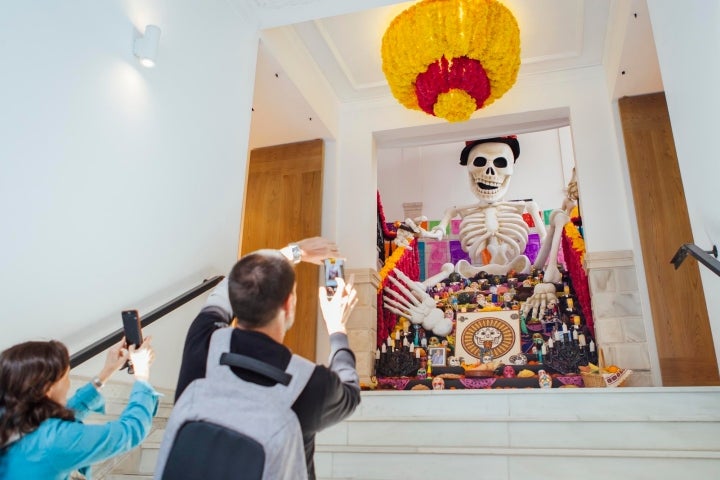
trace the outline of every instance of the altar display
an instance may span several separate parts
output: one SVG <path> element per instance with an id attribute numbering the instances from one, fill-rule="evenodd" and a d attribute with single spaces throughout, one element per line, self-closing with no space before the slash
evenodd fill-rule
<path id="1" fill-rule="evenodd" d="M 582 263 L 584 252 L 577 205 L 577 184 L 568 186 L 568 196 L 561 209 L 544 212 L 532 201 L 505 201 L 504 197 L 521 149 L 515 136 L 469 141 L 461 153 L 460 164 L 467 168 L 470 188 L 478 200 L 476 204 L 448 208 L 442 220 L 434 221 L 421 217 L 393 223 L 384 223 L 378 231 L 404 230 L 402 242 L 395 251 L 412 248 L 412 258 L 403 253 L 403 257 L 417 261 L 428 255 L 437 260 L 451 251 L 451 245 L 441 246 L 451 225 L 465 258 L 443 264 L 439 272 L 429 275 L 425 268 L 414 266 L 409 275 L 399 268 L 399 259 L 381 269 L 381 285 L 378 292 L 378 350 L 376 354 L 377 388 L 415 389 L 432 387 L 432 376 L 444 378 L 444 388 L 549 388 L 585 386 L 582 374 L 611 375 L 621 370 L 616 382 L 605 382 L 604 387 L 620 386 L 631 372 L 615 366 L 597 365 L 599 348 L 594 339 L 588 286 Z M 447 351 L 440 366 L 432 355 L 439 343 Z M 537 242 L 530 246 L 531 235 L 536 235 Z M 588 386 L 598 386 L 588 377 Z"/>

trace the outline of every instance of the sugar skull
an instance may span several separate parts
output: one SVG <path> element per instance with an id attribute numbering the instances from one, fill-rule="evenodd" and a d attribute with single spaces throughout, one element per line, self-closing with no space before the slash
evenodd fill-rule
<path id="1" fill-rule="evenodd" d="M 510 365 L 506 365 L 503 370 L 503 377 L 508 378 L 514 378 L 515 376 L 515 372 L 514 368 Z"/>
<path id="2" fill-rule="evenodd" d="M 432 381 L 432 386 L 433 390 L 444 390 L 445 388 L 445 383 L 443 378 L 441 377 L 434 377 Z"/>

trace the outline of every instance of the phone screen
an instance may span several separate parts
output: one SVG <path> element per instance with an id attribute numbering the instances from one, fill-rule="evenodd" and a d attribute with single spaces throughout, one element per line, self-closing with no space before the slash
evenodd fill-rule
<path id="1" fill-rule="evenodd" d="M 324 263 L 325 267 L 325 285 L 329 295 L 333 294 L 338 285 L 337 280 L 338 277 L 344 278 L 344 261 L 341 259 L 325 259 Z"/>
<path id="2" fill-rule="evenodd" d="M 143 342 L 140 318 L 137 310 L 126 310 L 121 312 L 125 336 L 127 344 L 139 347 Z"/>

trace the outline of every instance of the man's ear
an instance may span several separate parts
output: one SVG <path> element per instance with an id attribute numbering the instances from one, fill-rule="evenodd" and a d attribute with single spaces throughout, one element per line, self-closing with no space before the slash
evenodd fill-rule
<path id="1" fill-rule="evenodd" d="M 283 304 L 283 306 L 284 310 L 288 313 L 294 311 L 296 303 L 296 293 L 294 289 L 288 296 Z"/>

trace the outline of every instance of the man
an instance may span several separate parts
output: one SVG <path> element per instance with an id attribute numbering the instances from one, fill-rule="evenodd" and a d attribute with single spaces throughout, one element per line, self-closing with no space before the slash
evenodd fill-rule
<path id="1" fill-rule="evenodd" d="M 340 258 L 337 245 L 317 236 L 289 245 L 281 250 L 262 250 L 246 255 L 238 261 L 227 278 L 214 289 L 203 308 L 190 327 L 186 339 L 176 393 L 176 401 L 193 379 L 204 378 L 210 338 L 216 329 L 231 324 L 237 328 L 232 333 L 230 351 L 259 359 L 283 370 L 288 366 L 293 353 L 281 343 L 295 319 L 296 285 L 293 264 L 303 261 L 319 264 L 326 258 Z M 359 378 L 355 369 L 355 356 L 349 348 L 345 325 L 357 301 L 357 295 L 351 281 L 346 284 L 342 279 L 338 279 L 338 289 L 331 299 L 327 297 L 323 286 L 320 290 L 320 302 L 322 314 L 330 337 L 330 366 L 317 365 L 304 389 L 292 406 L 301 426 L 305 450 L 308 478 L 315 479 L 314 463 L 315 433 L 342 420 L 351 414 L 360 402 Z M 275 382 L 234 366 L 231 371 L 244 380 L 271 387 Z"/>

